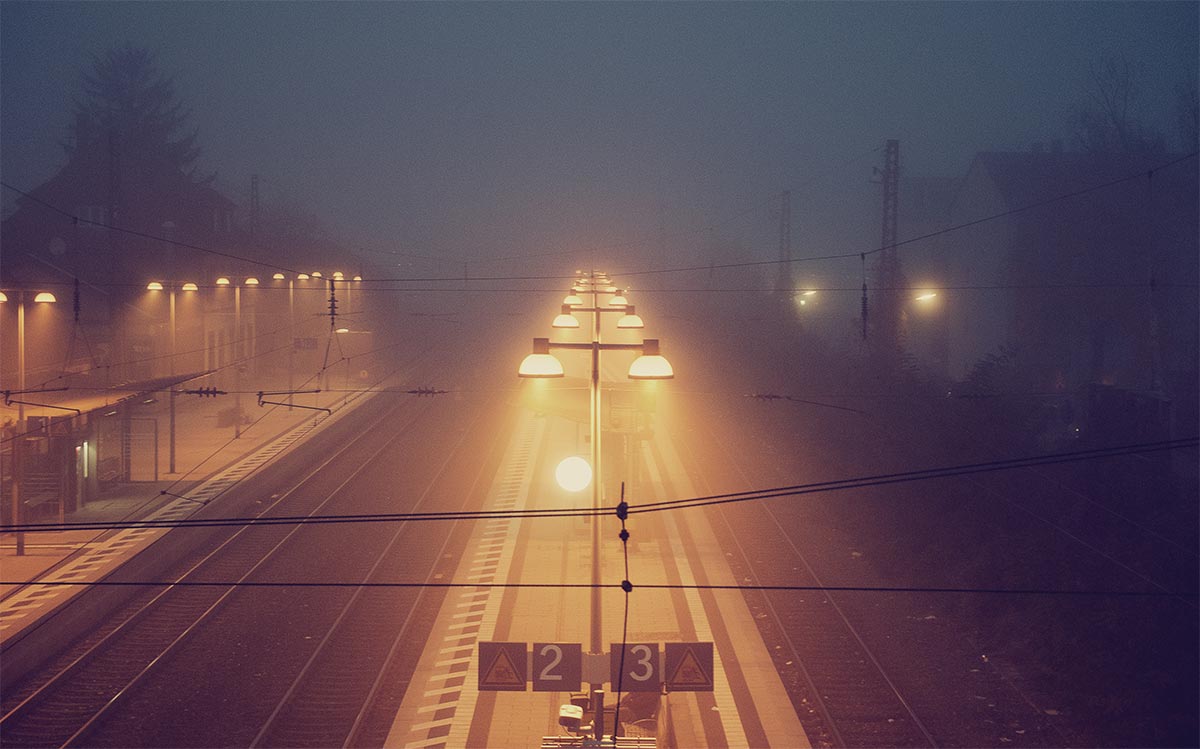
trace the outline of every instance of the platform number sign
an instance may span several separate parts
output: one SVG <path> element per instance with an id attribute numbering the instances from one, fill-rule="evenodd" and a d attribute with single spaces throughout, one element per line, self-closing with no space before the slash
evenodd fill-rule
<path id="1" fill-rule="evenodd" d="M 622 645 L 614 642 L 610 647 L 610 681 L 614 690 L 619 689 L 624 692 L 660 691 L 660 686 L 664 679 L 661 673 L 659 647 L 657 643 L 632 643 L 624 645 L 624 660 L 622 665 Z"/>
<path id="2" fill-rule="evenodd" d="M 578 643 L 534 643 L 532 653 L 532 671 L 533 691 L 553 691 L 558 692 L 577 691 L 581 688 L 582 660 L 582 646 Z"/>

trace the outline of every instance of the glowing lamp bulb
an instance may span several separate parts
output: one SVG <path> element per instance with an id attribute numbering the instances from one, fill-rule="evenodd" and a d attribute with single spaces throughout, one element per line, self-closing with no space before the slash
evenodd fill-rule
<path id="1" fill-rule="evenodd" d="M 555 478 L 560 487 L 569 492 L 578 492 L 588 487 L 592 479 L 592 469 L 587 460 L 578 456 L 571 456 L 560 462 L 555 470 Z"/>
<path id="2" fill-rule="evenodd" d="M 627 375 L 629 379 L 644 380 L 670 379 L 674 377 L 673 369 L 668 360 L 659 353 L 659 339 L 645 339 L 643 343 L 643 354 L 636 358 L 630 366 Z"/>
<path id="3" fill-rule="evenodd" d="M 518 376 L 524 378 L 555 378 L 564 376 L 564 371 L 561 362 L 550 353 L 549 338 L 534 338 L 533 353 L 526 356 L 519 367 Z"/>

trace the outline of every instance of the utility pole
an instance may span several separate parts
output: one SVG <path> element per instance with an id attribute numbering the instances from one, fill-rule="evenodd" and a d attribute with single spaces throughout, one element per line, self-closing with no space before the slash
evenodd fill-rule
<path id="1" fill-rule="evenodd" d="M 252 239 L 257 239 L 259 234 L 260 211 L 259 192 L 259 174 L 251 174 L 251 181 L 250 206 L 250 233 Z"/>
<path id="2" fill-rule="evenodd" d="M 886 140 L 883 171 L 876 169 L 882 189 L 882 215 L 881 254 L 875 266 L 877 285 L 877 301 L 874 307 L 875 350 L 888 359 L 893 359 L 900 344 L 901 288 L 904 282 L 896 249 L 897 236 L 899 156 L 899 140 Z"/>
<path id="3" fill-rule="evenodd" d="M 776 285 L 776 291 L 781 299 L 789 300 L 792 290 L 792 274 L 791 263 L 792 259 L 791 232 L 790 191 L 784 190 L 781 196 L 779 227 L 779 266 Z"/>

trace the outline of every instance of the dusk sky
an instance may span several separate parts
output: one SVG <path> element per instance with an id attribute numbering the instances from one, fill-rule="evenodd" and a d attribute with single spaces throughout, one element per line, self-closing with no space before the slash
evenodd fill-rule
<path id="1" fill-rule="evenodd" d="M 202 170 L 218 173 L 216 186 L 244 206 L 252 173 L 261 175 L 264 202 L 290 202 L 320 217 L 353 247 L 444 256 L 455 261 L 619 246 L 628 266 L 666 241 L 671 262 L 710 258 L 713 245 L 732 259 L 772 259 L 777 251 L 773 196 L 791 189 L 796 255 L 859 249 L 878 239 L 877 186 L 868 182 L 884 139 L 899 138 L 904 176 L 961 176 L 981 149 L 1022 150 L 1058 138 L 1072 147 L 1071 118 L 1085 102 L 1089 68 L 1107 54 L 1133 62 L 1140 87 L 1139 117 L 1165 134 L 1170 151 L 1181 151 L 1174 114 L 1177 85 L 1196 83 L 1197 3 L 520 3 L 61 3 L 5 1 L 1 4 L 3 181 L 28 190 L 61 166 L 71 102 L 91 55 L 127 41 L 153 50 L 197 127 Z"/>

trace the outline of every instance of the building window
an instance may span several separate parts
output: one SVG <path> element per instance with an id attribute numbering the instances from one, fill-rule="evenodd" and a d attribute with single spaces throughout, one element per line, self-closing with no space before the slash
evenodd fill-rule
<path id="1" fill-rule="evenodd" d="M 108 211 L 104 206 L 88 205 L 78 207 L 75 214 L 79 221 L 79 226 L 87 228 L 101 229 L 108 224 Z"/>

